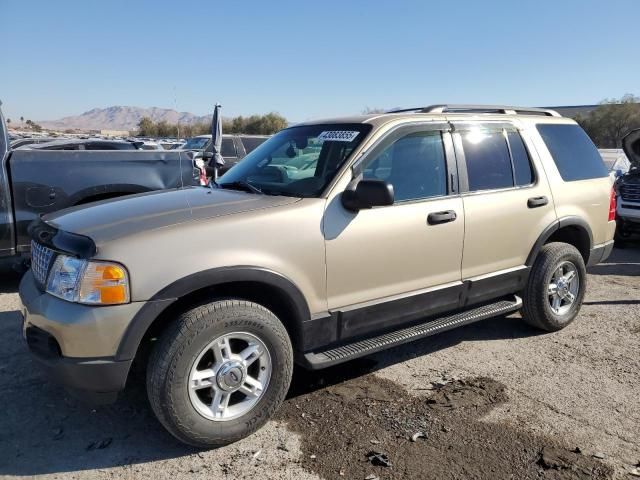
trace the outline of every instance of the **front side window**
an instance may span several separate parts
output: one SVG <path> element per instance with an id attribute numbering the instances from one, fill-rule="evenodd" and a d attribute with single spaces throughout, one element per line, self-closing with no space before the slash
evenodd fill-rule
<path id="1" fill-rule="evenodd" d="M 468 131 L 463 131 L 461 135 L 467 169 L 467 173 L 470 191 L 474 191 L 507 188 L 514 186 L 512 167 L 507 142 L 502 130 L 496 131 L 486 131 L 479 129 L 473 129 Z"/>
<path id="2" fill-rule="evenodd" d="M 447 184 L 446 161 L 441 133 L 437 131 L 423 131 L 409 134 L 398 139 L 368 161 L 364 166 L 364 178 L 383 180 L 393 185 L 396 202 L 414 200 L 447 195 Z"/>
<path id="3" fill-rule="evenodd" d="M 316 197 L 320 195 L 352 153 L 361 143 L 371 130 L 371 125 L 363 124 L 324 124 L 293 127 L 281 131 L 260 145 L 229 170 L 218 181 L 220 188 L 238 188 L 258 190 L 264 193 L 303 197 Z"/>

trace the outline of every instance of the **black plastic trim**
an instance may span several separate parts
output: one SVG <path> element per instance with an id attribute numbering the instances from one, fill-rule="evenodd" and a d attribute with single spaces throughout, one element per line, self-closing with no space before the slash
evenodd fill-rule
<path id="1" fill-rule="evenodd" d="M 100 358 L 76 358 L 62 357 L 54 359 L 41 356 L 32 352 L 32 356 L 44 371 L 47 377 L 60 384 L 67 389 L 75 396 L 89 403 L 98 404 L 111 403 L 117 399 L 118 392 L 124 389 L 132 360 L 118 361 L 110 357 Z"/>
<path id="2" fill-rule="evenodd" d="M 581 218 L 576 216 L 567 216 L 555 221 L 546 227 L 538 238 L 528 256 L 525 264 L 530 267 L 532 266 L 541 248 L 554 233 L 561 228 L 572 226 L 580 227 L 581 229 L 585 231 L 589 238 L 589 250 L 593 249 L 593 236 L 590 228 L 587 222 Z"/>
<path id="3" fill-rule="evenodd" d="M 97 253 L 97 248 L 94 242 L 91 238 L 57 229 L 41 219 L 37 219 L 28 226 L 28 233 L 33 240 L 58 252 L 70 254 L 77 257 L 85 259 L 93 257 Z"/>
<path id="4" fill-rule="evenodd" d="M 309 308 L 303 295 L 294 283 L 283 275 L 267 269 L 253 266 L 238 266 L 234 267 L 225 267 L 201 271 L 180 279 L 164 288 L 153 296 L 140 310 L 131 321 L 123 337 L 116 355 L 116 359 L 121 360 L 133 358 L 144 335 L 155 320 L 162 312 L 180 298 L 204 288 L 235 282 L 253 282 L 262 283 L 276 288 L 284 293 L 291 302 L 298 326 L 311 318 Z"/>
<path id="5" fill-rule="evenodd" d="M 591 249 L 587 267 L 590 267 L 606 261 L 610 255 L 613 249 L 614 245 L 614 241 L 611 241 L 604 244 L 595 247 Z"/>

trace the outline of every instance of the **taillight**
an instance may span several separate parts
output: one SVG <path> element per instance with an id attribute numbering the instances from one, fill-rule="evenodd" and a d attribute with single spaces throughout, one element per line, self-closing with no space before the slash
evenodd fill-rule
<path id="1" fill-rule="evenodd" d="M 616 199 L 616 191 L 615 186 L 611 188 L 610 201 L 610 205 L 609 210 L 608 221 L 615 221 L 616 217 L 616 208 L 617 204 Z"/>

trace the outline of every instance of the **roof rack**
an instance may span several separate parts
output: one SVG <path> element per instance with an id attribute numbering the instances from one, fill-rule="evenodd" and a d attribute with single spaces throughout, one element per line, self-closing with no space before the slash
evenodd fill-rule
<path id="1" fill-rule="evenodd" d="M 551 109 L 497 105 L 484 105 L 462 104 L 439 104 L 423 107 L 390 110 L 386 113 L 402 113 L 406 112 L 427 113 L 477 113 L 500 114 L 512 115 L 521 114 L 531 114 L 558 117 L 562 117 L 559 113 Z"/>

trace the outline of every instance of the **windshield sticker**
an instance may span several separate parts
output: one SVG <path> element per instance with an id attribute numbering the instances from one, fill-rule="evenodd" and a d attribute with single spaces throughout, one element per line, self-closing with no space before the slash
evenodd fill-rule
<path id="1" fill-rule="evenodd" d="M 358 136 L 359 132 L 357 131 L 324 131 L 318 136 L 318 140 L 323 141 L 331 141 L 350 142 L 354 140 Z"/>

